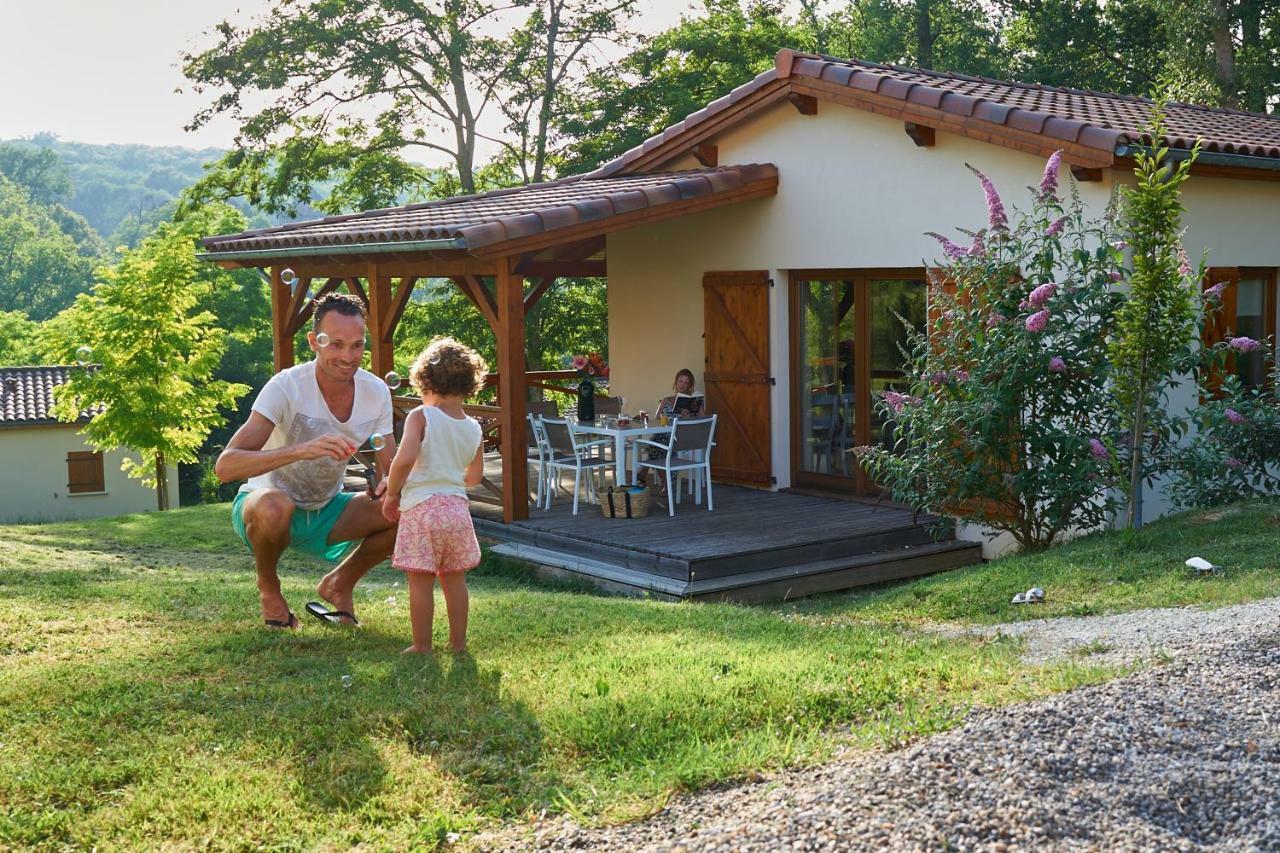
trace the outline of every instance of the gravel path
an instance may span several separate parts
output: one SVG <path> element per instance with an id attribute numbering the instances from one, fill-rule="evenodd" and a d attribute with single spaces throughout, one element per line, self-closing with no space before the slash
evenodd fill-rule
<path id="1" fill-rule="evenodd" d="M 1040 663 L 1069 655 L 1086 656 L 1090 664 L 1114 665 L 1183 654 L 1198 648 L 1211 648 L 1227 642 L 1258 625 L 1280 625 L 1280 597 L 1213 609 L 1204 609 L 1197 606 L 1146 610 L 1109 615 L 1039 619 L 962 630 L 946 629 L 947 633 L 993 636 L 997 634 L 1025 638 L 1027 645 L 1024 657 L 1029 663 Z"/>
<path id="2" fill-rule="evenodd" d="M 679 798 L 650 820 L 614 828 L 583 829 L 564 819 L 512 829 L 479 841 L 482 849 L 737 851 L 887 849 L 1280 850 L 1280 611 L 1263 603 L 1231 609 L 1241 616 L 1230 630 L 1205 629 L 1202 620 L 1225 611 L 1189 612 L 1185 622 L 1157 611 L 1163 646 L 1185 633 L 1200 639 L 1183 645 L 1172 663 L 1114 681 L 1027 704 L 974 712 L 963 726 L 892 753 L 861 753 L 818 767 L 783 772 L 763 782 Z M 1135 624 L 1111 635 L 1149 651 L 1152 632 Z"/>

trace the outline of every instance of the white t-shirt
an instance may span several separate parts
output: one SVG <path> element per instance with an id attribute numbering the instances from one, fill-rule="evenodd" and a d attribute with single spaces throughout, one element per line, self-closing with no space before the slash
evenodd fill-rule
<path id="1" fill-rule="evenodd" d="M 315 361 L 309 361 L 280 372 L 271 378 L 259 394 L 251 408 L 276 425 L 263 449 L 268 450 L 305 443 L 324 434 L 340 434 L 357 445 L 364 445 L 374 433 L 392 436 L 393 424 L 391 394 L 385 383 L 361 368 L 355 375 L 356 390 L 351 416 L 345 423 L 337 420 L 326 403 L 317 384 Z M 348 462 L 324 457 L 297 461 L 248 480 L 242 491 L 270 488 L 280 489 L 303 510 L 320 509 L 340 491 Z"/>
<path id="2" fill-rule="evenodd" d="M 407 510 L 431 496 L 440 494 L 467 497 L 467 492 L 464 480 L 465 470 L 474 459 L 482 440 L 482 431 L 478 422 L 470 417 L 456 419 L 434 406 L 419 406 L 425 418 L 425 432 L 419 456 L 407 478 L 401 494 L 401 511 Z"/>

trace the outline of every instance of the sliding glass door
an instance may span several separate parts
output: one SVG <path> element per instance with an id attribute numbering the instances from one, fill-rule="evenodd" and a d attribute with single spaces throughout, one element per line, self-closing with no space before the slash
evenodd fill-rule
<path id="1" fill-rule="evenodd" d="M 812 271 L 791 274 L 793 402 L 792 409 L 793 479 L 797 485 L 830 488 L 867 496 L 878 492 L 857 463 L 853 448 L 869 444 L 893 447 L 895 426 L 873 412 L 872 397 L 906 386 L 903 351 L 908 344 L 905 323 L 922 330 L 926 320 L 925 289 L 922 270 L 878 270 L 874 271 Z"/>

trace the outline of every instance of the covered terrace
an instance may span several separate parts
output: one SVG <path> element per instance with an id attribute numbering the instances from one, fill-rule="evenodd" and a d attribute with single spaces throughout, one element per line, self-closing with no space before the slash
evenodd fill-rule
<path id="1" fill-rule="evenodd" d="M 563 372 L 529 373 L 526 368 L 525 317 L 541 298 L 554 298 L 555 282 L 566 277 L 607 277 L 607 233 L 777 193 L 778 173 L 771 164 L 751 164 L 668 173 L 574 178 L 433 202 L 363 212 L 205 238 L 202 258 L 228 268 L 260 268 L 270 280 L 275 371 L 293 366 L 294 340 L 310 319 L 315 298 L 343 287 L 365 303 L 369 318 L 371 370 L 380 376 L 394 368 L 393 335 L 418 281 L 434 278 L 451 280 L 485 318 L 497 340 L 496 406 L 477 411 L 496 417 L 502 468 L 499 488 L 502 518 L 508 524 L 528 517 L 528 489 L 524 424 L 530 387 L 564 377 Z M 300 280 L 292 289 L 280 274 L 291 268 Z"/>

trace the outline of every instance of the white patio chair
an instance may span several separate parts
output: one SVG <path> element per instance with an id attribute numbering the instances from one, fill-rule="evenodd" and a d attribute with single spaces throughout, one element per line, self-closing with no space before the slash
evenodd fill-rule
<path id="1" fill-rule="evenodd" d="M 679 497 L 672 484 L 672 475 L 688 471 L 696 476 L 695 484 L 698 492 L 696 500 L 700 500 L 701 484 L 704 478 L 706 483 L 707 511 L 713 510 L 713 504 L 710 471 L 710 460 L 717 417 L 713 415 L 707 418 L 673 420 L 668 444 L 646 439 L 637 439 L 636 444 L 653 447 L 659 451 L 658 459 L 641 460 L 638 452 L 633 462 L 633 481 L 638 481 L 638 468 L 647 467 L 665 473 L 669 515 L 674 517 L 674 506 Z"/>
<path id="2" fill-rule="evenodd" d="M 607 439 L 580 443 L 574 431 L 566 420 L 560 419 L 543 418 L 541 424 L 548 451 L 546 466 L 548 470 L 544 508 L 549 510 L 554 489 L 553 478 L 558 479 L 558 475 L 568 470 L 573 470 L 575 475 L 573 514 L 577 514 L 583 472 L 587 474 L 588 495 L 595 495 L 593 474 L 614 464 L 610 460 L 590 455 L 594 448 L 613 443 Z"/>
<path id="3" fill-rule="evenodd" d="M 541 507 L 543 503 L 544 488 L 550 488 L 547 463 L 550 452 L 543 432 L 541 418 L 528 413 L 526 431 L 528 465 L 537 467 L 534 506 Z"/>

